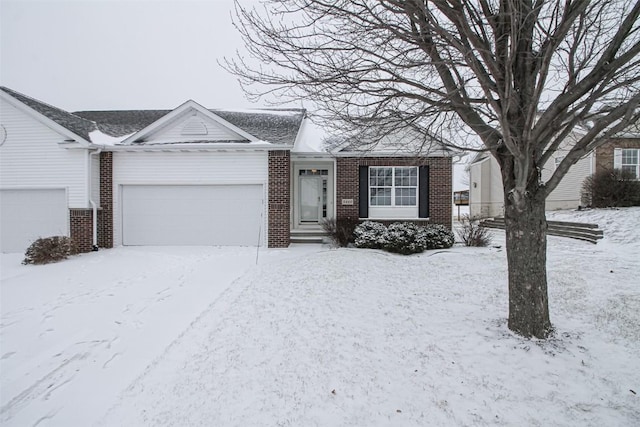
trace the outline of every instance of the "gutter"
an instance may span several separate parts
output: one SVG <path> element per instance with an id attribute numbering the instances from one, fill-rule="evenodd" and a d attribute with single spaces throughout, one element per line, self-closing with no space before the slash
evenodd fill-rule
<path id="1" fill-rule="evenodd" d="M 103 147 L 99 146 L 99 147 L 96 151 L 89 153 L 89 202 L 91 206 L 93 211 L 92 222 L 92 251 L 98 251 L 97 225 L 98 219 L 97 217 L 98 209 L 96 202 L 92 198 L 92 161 L 91 157 L 94 155 L 99 155 L 102 151 Z"/>

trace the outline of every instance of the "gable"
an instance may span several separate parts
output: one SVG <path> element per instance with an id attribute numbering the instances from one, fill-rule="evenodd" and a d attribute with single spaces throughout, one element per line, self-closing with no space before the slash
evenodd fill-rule
<path id="1" fill-rule="evenodd" d="M 196 110 L 188 110 L 144 137 L 142 142 L 149 143 L 203 142 L 248 142 L 247 138 L 225 125 L 214 120 L 210 117 Z"/>
<path id="2" fill-rule="evenodd" d="M 65 136 L 65 140 L 71 140 L 80 142 L 86 145 L 89 141 L 89 133 L 96 128 L 95 123 L 60 109 L 4 87 L 0 87 L 0 96 L 6 103 L 10 104 L 33 118 L 37 121 L 58 133 Z"/>

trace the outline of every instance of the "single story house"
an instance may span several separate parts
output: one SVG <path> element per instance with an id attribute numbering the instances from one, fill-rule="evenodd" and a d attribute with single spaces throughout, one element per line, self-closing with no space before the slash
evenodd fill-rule
<path id="1" fill-rule="evenodd" d="M 318 234 L 322 220 L 329 218 L 396 220 L 436 223 L 451 227 L 452 152 L 435 143 L 418 154 L 385 145 L 375 148 L 345 146 L 326 152 L 311 142 L 310 124 L 304 109 L 219 110 L 206 108 L 191 100 L 172 110 L 87 111 L 70 113 L 2 86 L 0 96 L 0 252 L 23 251 L 35 238 L 56 235 L 69 235 L 80 251 L 124 245 L 237 245 L 287 247 L 294 237 Z M 402 138 L 395 142 L 402 148 Z"/>
<path id="2" fill-rule="evenodd" d="M 585 179 L 592 174 L 605 170 L 624 169 L 634 172 L 636 177 L 640 179 L 640 132 L 631 131 L 625 133 L 590 152 L 573 165 L 555 189 L 551 192 L 546 201 L 546 210 L 573 209 L 586 205 L 582 193 L 582 186 Z M 469 166 L 469 201 L 470 217 L 477 218 L 498 217 L 504 215 L 504 200 L 501 174 L 499 166 L 495 158 L 489 153 L 482 153 L 476 154 Z M 542 171 L 542 180 L 546 181 L 563 159 L 574 138 L 578 137 L 583 130 L 579 129 L 567 137 L 567 142 L 557 150 L 545 165 Z"/>

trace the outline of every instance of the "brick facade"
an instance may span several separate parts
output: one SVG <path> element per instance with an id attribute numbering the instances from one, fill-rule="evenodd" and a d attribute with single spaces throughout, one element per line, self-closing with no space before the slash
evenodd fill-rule
<path id="1" fill-rule="evenodd" d="M 345 218 L 359 218 L 358 200 L 359 188 L 359 166 L 429 166 L 429 217 L 428 222 L 443 225 L 451 229 L 452 225 L 452 158 L 432 157 L 423 158 L 407 157 L 349 157 L 347 158 L 338 158 L 336 164 L 336 215 L 338 219 Z M 342 205 L 341 199 L 353 199 L 353 205 Z M 419 220 L 412 220 L 417 223 L 425 221 Z"/>
<path id="2" fill-rule="evenodd" d="M 93 223 L 92 221 L 93 213 L 92 209 L 81 209 L 74 208 L 69 209 L 70 223 L 70 236 L 72 243 L 73 251 L 79 253 L 90 252 L 93 248 Z"/>
<path id="3" fill-rule="evenodd" d="M 102 152 L 100 155 L 100 206 L 101 208 L 98 214 L 98 246 L 105 248 L 113 248 L 113 152 Z"/>
<path id="4" fill-rule="evenodd" d="M 291 213 L 290 204 L 290 171 L 291 167 L 290 152 L 287 150 L 280 150 L 276 151 L 269 151 L 268 156 L 268 169 L 269 173 L 268 184 L 268 247 L 273 248 L 279 248 L 288 247 L 290 243 L 290 217 Z"/>
<path id="5" fill-rule="evenodd" d="M 628 138 L 630 139 L 617 139 L 606 143 L 596 149 L 596 173 L 608 170 L 614 170 L 614 148 L 633 148 L 640 149 L 640 139 Z"/>

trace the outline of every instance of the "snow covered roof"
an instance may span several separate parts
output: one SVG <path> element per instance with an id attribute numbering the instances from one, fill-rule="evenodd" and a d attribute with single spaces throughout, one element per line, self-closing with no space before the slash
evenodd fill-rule
<path id="1" fill-rule="evenodd" d="M 0 87 L 1 90 L 12 97 L 61 126 L 65 129 L 82 138 L 87 141 L 90 141 L 90 133 L 96 129 L 96 124 L 91 121 L 40 101 L 5 87 Z"/>

